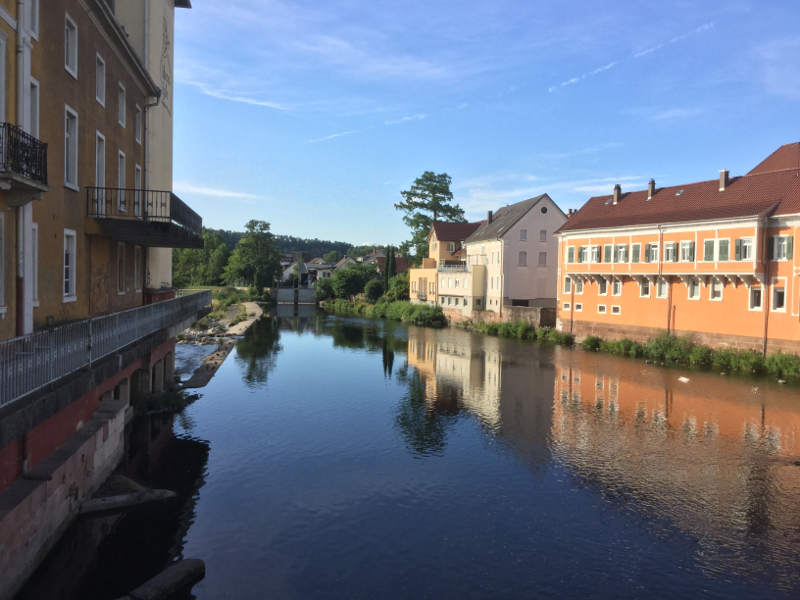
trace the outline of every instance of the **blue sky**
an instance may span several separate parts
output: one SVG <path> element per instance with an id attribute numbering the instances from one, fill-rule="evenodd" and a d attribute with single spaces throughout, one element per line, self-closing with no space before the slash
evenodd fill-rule
<path id="1" fill-rule="evenodd" d="M 546 191 L 564 210 L 578 207 L 591 195 L 609 193 L 616 182 L 625 190 L 643 188 L 651 176 L 662 186 L 715 178 L 722 167 L 741 175 L 781 144 L 800 140 L 800 5 L 795 1 L 532 2 L 496 0 L 374 2 L 366 1 L 194 0 L 192 10 L 176 10 L 174 189 L 202 215 L 206 226 L 239 230 L 250 217 L 270 221 L 273 232 L 359 243 L 397 243 L 410 236 L 393 204 L 423 170 L 449 173 L 455 197 L 471 218 L 483 218 L 487 211 Z"/>

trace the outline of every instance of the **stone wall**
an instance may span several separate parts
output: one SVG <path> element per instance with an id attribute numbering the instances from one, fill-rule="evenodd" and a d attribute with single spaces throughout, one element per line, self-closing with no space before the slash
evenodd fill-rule
<path id="1" fill-rule="evenodd" d="M 537 327 L 555 327 L 555 309 L 547 307 L 529 307 L 503 306 L 502 314 L 492 311 L 483 311 L 473 310 L 471 317 L 463 314 L 461 310 L 443 308 L 443 312 L 452 325 L 453 324 L 469 321 L 488 323 L 497 323 L 519 321 L 527 322 Z"/>

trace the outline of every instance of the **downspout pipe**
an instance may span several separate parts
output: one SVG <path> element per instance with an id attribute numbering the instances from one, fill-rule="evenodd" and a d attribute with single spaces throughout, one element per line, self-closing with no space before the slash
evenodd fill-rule
<path id="1" fill-rule="evenodd" d="M 767 216 L 760 216 L 758 222 L 759 228 L 762 232 L 761 239 L 761 260 L 764 277 L 764 281 L 762 285 L 763 294 L 762 295 L 762 303 L 764 315 L 763 323 L 762 344 L 762 354 L 766 356 L 768 344 L 768 329 L 769 315 L 771 308 L 771 281 L 767 248 L 768 239 L 767 220 Z"/>
<path id="2" fill-rule="evenodd" d="M 25 333 L 25 296 L 24 292 L 25 278 L 25 205 L 16 207 L 17 227 L 16 251 L 17 259 L 16 296 L 16 333 L 19 337 Z M 18 126 L 24 128 L 24 91 L 23 87 L 24 81 L 24 43 L 23 39 L 25 6 L 24 0 L 17 0 L 17 15 L 15 37 L 17 79 L 15 120 Z"/>

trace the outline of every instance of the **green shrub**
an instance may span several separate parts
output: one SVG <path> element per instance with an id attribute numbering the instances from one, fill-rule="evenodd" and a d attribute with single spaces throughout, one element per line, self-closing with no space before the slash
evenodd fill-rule
<path id="1" fill-rule="evenodd" d="M 777 378 L 787 381 L 800 382 L 800 356 L 779 352 L 768 356 L 767 355 L 765 363 L 768 372 Z"/>
<path id="2" fill-rule="evenodd" d="M 366 298 L 369 302 L 374 304 L 383 294 L 384 291 L 383 284 L 380 280 L 374 279 L 368 281 L 364 287 L 364 294 Z"/>
<path id="3" fill-rule="evenodd" d="M 690 366 L 696 369 L 707 369 L 711 367 L 713 363 L 713 357 L 714 353 L 712 349 L 706 346 L 696 345 L 691 348 L 688 357 L 688 362 Z"/>
<path id="4" fill-rule="evenodd" d="M 602 341 L 598 336 L 588 336 L 580 343 L 584 350 L 595 351 L 600 350 Z"/>
<path id="5" fill-rule="evenodd" d="M 750 350 L 736 353 L 734 365 L 735 370 L 741 373 L 747 374 L 760 375 L 766 373 L 766 362 L 764 356 L 760 353 Z"/>

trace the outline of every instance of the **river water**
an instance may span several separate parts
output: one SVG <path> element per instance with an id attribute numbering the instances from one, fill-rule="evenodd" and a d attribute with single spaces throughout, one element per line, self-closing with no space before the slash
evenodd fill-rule
<path id="1" fill-rule="evenodd" d="M 197 599 L 304 598 L 578 597 L 605 598 L 787 598 L 800 596 L 800 396 L 794 387 L 649 367 L 638 361 L 486 337 L 454 329 L 435 330 L 353 319 L 315 317 L 257 321 L 198 399 L 175 418 L 137 435 L 148 449 L 145 460 L 130 454 L 127 470 L 141 481 L 180 488 L 180 505 L 134 512 L 102 543 L 100 560 L 65 597 L 113 598 L 178 556 L 205 560 L 208 575 L 192 592 Z"/>

